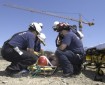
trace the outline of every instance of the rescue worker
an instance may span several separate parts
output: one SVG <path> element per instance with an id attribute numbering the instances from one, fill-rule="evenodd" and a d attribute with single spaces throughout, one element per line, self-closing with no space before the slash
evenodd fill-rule
<path id="1" fill-rule="evenodd" d="M 84 54 L 84 50 L 83 45 L 79 37 L 71 30 L 71 26 L 69 24 L 63 23 L 58 23 L 53 29 L 57 32 L 58 32 L 60 36 L 58 40 L 56 40 L 57 49 L 55 53 L 56 56 L 58 57 L 59 63 L 63 71 L 63 77 L 68 77 L 73 75 L 74 74 L 78 74 L 80 72 L 81 68 L 81 66 Z"/>
<path id="2" fill-rule="evenodd" d="M 43 54 L 42 51 L 43 51 L 41 47 L 41 42 L 45 47 L 45 41 L 46 37 L 44 33 L 39 33 L 41 34 L 37 35 L 37 37 L 35 41 L 34 50 L 35 52 L 33 53 L 36 53 L 38 55 Z"/>
<path id="3" fill-rule="evenodd" d="M 5 70 L 8 75 L 14 77 L 18 77 L 25 76 L 26 70 L 27 72 L 27 67 L 33 64 L 37 61 L 38 57 L 38 56 L 34 54 L 34 47 L 36 38 L 39 33 L 40 35 L 40 33 L 42 29 L 40 25 L 38 23 L 34 22 L 30 24 L 28 30 L 26 31 L 20 32 L 13 35 L 12 38 L 4 42 L 4 44 L 1 51 L 2 57 L 6 60 L 12 63 L 8 66 L 7 67 Z"/>

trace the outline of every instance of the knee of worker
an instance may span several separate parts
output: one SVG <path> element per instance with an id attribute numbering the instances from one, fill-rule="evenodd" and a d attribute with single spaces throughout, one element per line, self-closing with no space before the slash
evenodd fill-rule
<path id="1" fill-rule="evenodd" d="M 66 58 L 65 56 L 67 55 L 64 55 L 62 51 L 58 50 L 55 52 L 55 54 L 58 58 L 60 61 L 67 59 Z"/>
<path id="2" fill-rule="evenodd" d="M 37 62 L 38 58 L 38 57 L 34 55 L 30 57 L 31 63 L 33 64 Z"/>

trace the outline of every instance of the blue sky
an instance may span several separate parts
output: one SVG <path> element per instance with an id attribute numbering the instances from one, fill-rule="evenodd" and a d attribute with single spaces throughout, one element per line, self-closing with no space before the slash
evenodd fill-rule
<path id="1" fill-rule="evenodd" d="M 66 16 L 70 17 L 74 19 L 79 19 L 79 13 L 81 13 L 83 17 L 81 18 L 85 21 L 90 21 L 90 22 L 94 20 L 95 25 L 90 27 L 88 25 L 84 24 L 83 25 L 83 31 L 84 37 L 82 41 L 83 41 L 83 43 L 84 47 L 88 47 L 97 45 L 105 42 L 105 9 L 104 11 L 105 5 L 105 0 L 0 0 L 0 47 L 2 47 L 4 41 L 11 37 L 14 33 L 27 30 L 30 23 L 35 21 L 38 22 L 42 22 L 44 26 L 42 32 L 45 33 L 46 37 L 46 46 L 44 46 L 41 47 L 45 50 L 55 51 L 56 49 L 55 43 L 55 39 L 57 35 L 57 33 L 53 31 L 52 27 L 54 22 L 55 21 L 68 22 L 68 23 L 73 25 L 74 24 L 78 26 L 78 23 L 74 21 L 64 19 L 51 16 L 50 16 L 43 14 L 34 13 L 18 9 L 6 7 L 2 5 L 5 3 L 6 4 L 11 4 L 26 8 L 29 8 L 35 10 L 39 10 L 53 12 L 61 16 Z"/>

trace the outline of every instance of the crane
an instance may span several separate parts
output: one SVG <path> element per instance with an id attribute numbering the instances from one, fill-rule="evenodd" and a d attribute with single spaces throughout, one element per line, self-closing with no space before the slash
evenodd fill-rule
<path id="1" fill-rule="evenodd" d="M 60 16 L 54 13 L 49 12 L 45 11 L 37 10 L 33 9 L 35 10 L 28 8 L 24 8 L 16 5 L 4 4 L 3 5 L 3 6 L 10 7 L 10 8 L 14 8 L 27 11 L 35 13 L 38 13 L 47 15 L 56 17 L 61 18 L 68 20 L 74 21 L 79 23 L 79 31 L 83 32 L 82 31 L 82 23 L 87 24 L 89 26 L 91 26 L 95 24 L 93 22 L 89 22 L 83 21 L 81 16 L 80 14 L 80 19 L 75 19 L 70 17 L 64 16 Z"/>

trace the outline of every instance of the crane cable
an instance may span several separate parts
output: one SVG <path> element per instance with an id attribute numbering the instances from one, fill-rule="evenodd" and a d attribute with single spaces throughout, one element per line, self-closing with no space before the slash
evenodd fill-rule
<path id="1" fill-rule="evenodd" d="M 94 25 L 94 23 L 92 22 L 86 22 L 82 20 L 79 20 L 68 17 L 56 15 L 56 14 L 49 12 L 37 10 L 29 9 L 21 7 L 15 5 L 3 4 L 3 6 L 14 8 L 23 10 L 27 11 L 34 12 L 42 14 L 46 14 L 47 15 L 56 17 L 65 19 L 74 21 L 82 23 L 87 24 L 90 26 Z"/>

